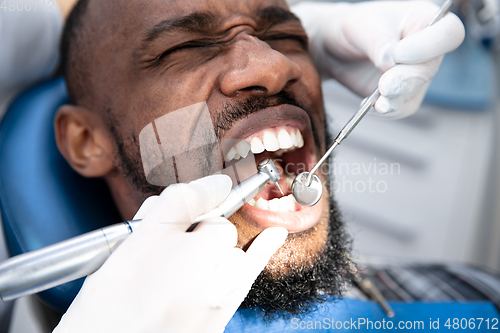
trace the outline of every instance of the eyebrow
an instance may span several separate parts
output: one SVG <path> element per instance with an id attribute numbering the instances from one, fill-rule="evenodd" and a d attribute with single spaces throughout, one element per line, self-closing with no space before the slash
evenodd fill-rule
<path id="1" fill-rule="evenodd" d="M 169 20 L 164 20 L 147 31 L 144 40 L 146 42 L 151 42 L 166 34 L 171 34 L 178 31 L 206 33 L 215 30 L 221 21 L 214 14 L 207 12 L 195 12 L 195 13 L 182 17 Z"/>
<path id="2" fill-rule="evenodd" d="M 143 40 L 144 43 L 149 44 L 165 35 L 168 35 L 176 32 L 201 33 L 207 34 L 215 31 L 222 23 L 220 17 L 210 12 L 196 12 L 189 15 L 169 20 L 164 20 L 147 31 Z M 259 10 L 256 12 L 257 22 L 258 26 L 271 26 L 288 21 L 301 21 L 293 13 L 280 7 L 274 6 L 270 6 Z"/>
<path id="3" fill-rule="evenodd" d="M 287 10 L 277 6 L 269 6 L 258 10 L 256 14 L 257 20 L 257 24 L 260 26 L 271 26 L 275 25 L 289 21 L 295 21 L 300 22 L 299 18 L 291 12 Z"/>

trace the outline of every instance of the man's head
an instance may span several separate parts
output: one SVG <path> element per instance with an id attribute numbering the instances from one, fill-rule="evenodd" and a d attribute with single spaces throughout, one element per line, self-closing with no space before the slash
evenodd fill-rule
<path id="1" fill-rule="evenodd" d="M 86 177 L 104 177 L 125 220 L 130 219 L 146 197 L 159 192 L 161 188 L 148 184 L 142 166 L 138 135 L 144 127 L 160 117 L 193 104 L 206 102 L 218 139 L 244 140 L 251 144 L 257 161 L 273 157 L 282 171 L 281 184 L 287 195 L 291 193 L 286 181 L 296 174 L 311 168 L 325 150 L 327 137 L 320 80 L 307 49 L 307 37 L 299 21 L 289 10 L 285 2 L 280 0 L 126 1 L 107 1 L 83 0 L 76 7 L 69 19 L 63 38 L 63 64 L 72 105 L 62 106 L 55 120 L 57 142 L 60 150 L 74 169 Z M 248 296 L 247 305 L 260 305 L 264 308 L 300 312 L 309 301 L 325 293 L 335 295 L 346 286 L 343 277 L 353 271 L 346 247 L 347 242 L 337 209 L 327 192 L 316 206 L 306 208 L 283 200 L 269 187 L 258 196 L 254 206 L 247 204 L 229 219 L 237 226 L 239 247 L 246 248 L 263 229 L 270 226 L 282 226 L 291 231 L 287 242 L 274 256 Z M 167 143 L 173 145 L 183 143 L 181 136 L 177 141 Z M 328 184 L 327 176 L 321 175 L 324 184 Z"/>

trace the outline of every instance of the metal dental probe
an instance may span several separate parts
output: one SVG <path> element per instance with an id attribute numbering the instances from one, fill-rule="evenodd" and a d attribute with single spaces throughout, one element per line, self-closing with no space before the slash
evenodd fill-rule
<path id="1" fill-rule="evenodd" d="M 359 123 L 367 113 L 374 105 L 380 96 L 378 87 L 370 96 L 363 101 L 358 110 L 344 126 L 334 141 L 334 142 L 327 151 L 312 169 L 310 172 L 303 172 L 296 176 L 292 184 L 292 193 L 296 201 L 303 206 L 313 206 L 318 202 L 322 195 L 323 188 L 321 182 L 315 173 L 322 164 L 326 161 L 333 151 L 352 131 Z M 446 0 L 429 24 L 426 26 L 428 27 L 434 24 L 447 14 L 453 4 L 453 0 Z"/>
<path id="2" fill-rule="evenodd" d="M 140 224 L 141 219 L 116 224 L 81 235 L 40 249 L 15 256 L 0 263 L 0 300 L 9 301 L 24 296 L 40 292 L 91 274 L 97 270 L 106 260 L 109 256 Z M 258 173 L 252 176 L 233 187 L 228 196 L 220 205 L 210 212 L 197 218 L 195 223 L 210 217 L 229 217 L 233 214 L 247 202 L 261 192 L 268 183 L 276 184 L 280 178 L 279 171 L 271 160 L 267 159 L 260 162 L 258 166 Z"/>

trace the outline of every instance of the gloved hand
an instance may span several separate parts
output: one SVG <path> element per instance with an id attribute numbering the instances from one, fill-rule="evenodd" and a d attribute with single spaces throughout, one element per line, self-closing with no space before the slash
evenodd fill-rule
<path id="1" fill-rule="evenodd" d="M 191 233 L 185 233 L 194 218 L 211 210 L 225 199 L 231 188 L 231 178 L 222 175 L 208 177 L 186 184 L 172 185 L 165 189 L 159 197 L 152 197 L 145 201 L 134 219 L 143 218 L 140 227 L 123 242 L 98 271 L 87 278 L 82 288 L 54 332 L 58 333 L 139 332 L 222 332 L 250 289 L 254 281 L 275 252 L 284 242 L 288 233 L 285 228 L 268 228 L 259 235 L 246 252 L 236 248 L 237 236 L 236 228 L 227 219 L 217 218 L 204 221 Z"/>
<path id="2" fill-rule="evenodd" d="M 439 9 L 437 5 L 424 1 L 379 2 L 375 1 L 355 4 L 343 3 L 300 3 L 291 9 L 300 18 L 310 38 L 310 49 L 316 64 L 323 76 L 332 77 L 359 95 L 366 97 L 379 87 L 381 96 L 375 105 L 375 110 L 386 117 L 401 118 L 411 115 L 419 108 L 432 79 L 436 74 L 445 53 L 453 51 L 462 43 L 465 35 L 463 24 L 457 16 L 450 13 L 432 26 L 426 28 Z"/>

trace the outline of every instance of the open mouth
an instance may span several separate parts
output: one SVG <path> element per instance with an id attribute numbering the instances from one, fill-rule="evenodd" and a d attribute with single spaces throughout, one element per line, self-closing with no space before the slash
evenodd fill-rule
<path id="1" fill-rule="evenodd" d="M 285 227 L 291 232 L 303 231 L 313 227 L 318 223 L 322 213 L 322 200 L 312 207 L 304 207 L 296 203 L 291 191 L 291 186 L 295 176 L 302 172 L 310 170 L 316 161 L 315 152 L 315 147 L 309 118 L 306 112 L 299 108 L 288 105 L 262 110 L 246 118 L 231 131 L 232 137 L 240 140 L 225 153 L 224 160 L 228 162 L 246 157 L 250 152 L 254 154 L 256 163 L 268 158 L 274 162 L 280 173 L 280 179 L 278 183 L 283 192 L 283 197 L 275 186 L 267 185 L 264 190 L 241 208 L 238 213 L 249 223 L 261 229 L 273 226 Z"/>

